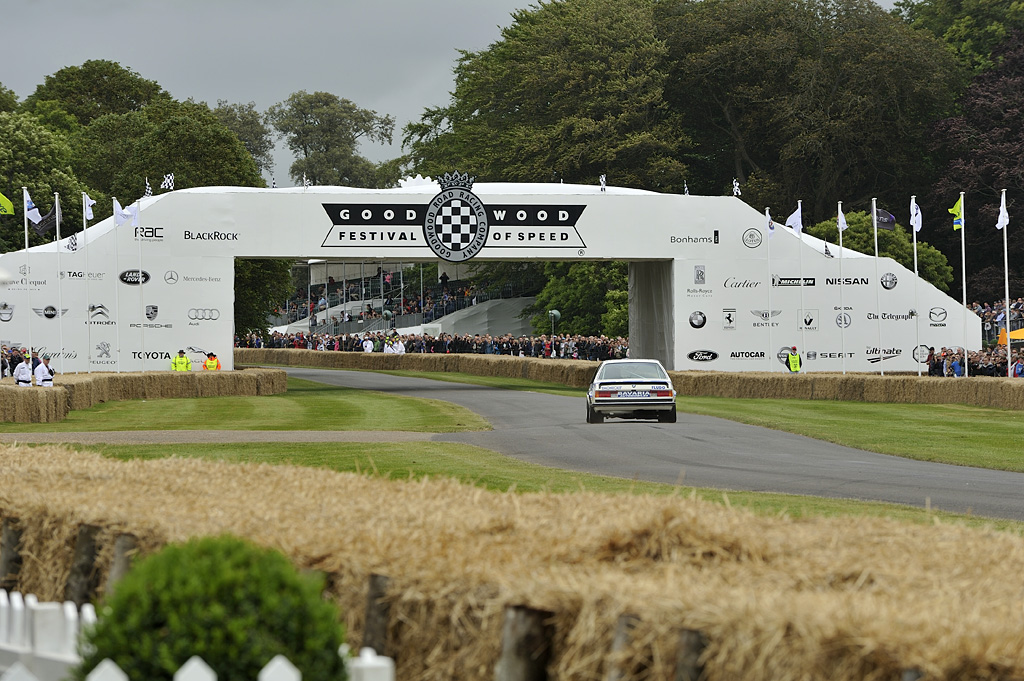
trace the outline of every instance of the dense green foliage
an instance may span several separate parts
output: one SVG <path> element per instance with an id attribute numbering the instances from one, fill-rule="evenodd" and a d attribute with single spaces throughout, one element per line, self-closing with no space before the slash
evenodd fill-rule
<path id="1" fill-rule="evenodd" d="M 134 566 L 99 610 L 97 625 L 85 633 L 82 664 L 75 670 L 75 678 L 81 680 L 103 659 L 113 660 L 131 679 L 171 680 L 178 669 L 194 655 L 201 657 L 222 679 L 256 679 L 260 670 L 278 653 L 287 657 L 307 680 L 344 681 L 347 672 L 337 651 L 344 637 L 336 606 L 320 598 L 324 580 L 300 574 L 281 553 L 256 547 L 238 538 L 225 536 L 194 539 L 183 545 L 170 545 Z"/>

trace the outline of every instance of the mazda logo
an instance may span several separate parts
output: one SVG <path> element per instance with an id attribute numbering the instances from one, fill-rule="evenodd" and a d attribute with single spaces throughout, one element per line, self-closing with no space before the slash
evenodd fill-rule
<path id="1" fill-rule="evenodd" d="M 191 320 L 202 320 L 211 321 L 219 319 L 220 313 L 218 309 L 212 308 L 204 308 L 200 309 L 194 308 L 188 310 L 188 318 Z"/>
<path id="2" fill-rule="evenodd" d="M 929 317 L 931 321 L 936 322 L 942 322 L 946 320 L 947 316 L 947 311 L 943 308 L 935 307 L 930 309 L 929 313 Z"/>
<path id="3" fill-rule="evenodd" d="M 164 276 L 164 281 L 169 284 L 173 284 L 177 283 L 179 279 L 179 274 L 175 271 L 167 271 Z"/>

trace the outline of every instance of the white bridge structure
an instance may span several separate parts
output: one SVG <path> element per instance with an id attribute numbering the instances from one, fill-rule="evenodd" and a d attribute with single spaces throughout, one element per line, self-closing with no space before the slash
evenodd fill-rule
<path id="1" fill-rule="evenodd" d="M 0 340 L 9 345 L 32 346 L 52 355 L 57 372 L 166 370 L 179 348 L 188 351 L 196 371 L 206 352 L 216 352 L 225 369 L 232 369 L 234 258 L 285 258 L 298 260 L 414 262 L 628 260 L 630 354 L 657 358 L 673 370 L 782 371 L 784 350 L 797 345 L 807 371 L 917 371 L 929 346 L 981 348 L 981 321 L 961 304 L 891 259 L 866 256 L 775 224 L 770 238 L 766 216 L 736 198 L 662 194 L 624 188 L 558 184 L 483 183 L 440 190 L 437 183 L 425 181 L 385 190 L 327 187 L 265 189 L 214 187 L 179 190 L 140 199 L 138 225 L 108 218 L 57 242 L 0 255 Z M 64 223 L 63 235 L 81 228 Z"/>

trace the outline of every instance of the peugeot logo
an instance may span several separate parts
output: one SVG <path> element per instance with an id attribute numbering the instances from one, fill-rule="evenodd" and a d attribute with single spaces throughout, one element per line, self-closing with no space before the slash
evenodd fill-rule
<path id="1" fill-rule="evenodd" d="M 195 308 L 188 310 L 188 318 L 191 320 L 202 320 L 211 321 L 219 319 L 220 313 L 218 309 L 212 308 L 199 309 Z"/>
<path id="2" fill-rule="evenodd" d="M 174 270 L 165 272 L 164 279 L 165 283 L 172 284 L 172 285 L 177 283 L 179 279 L 179 274 Z"/>

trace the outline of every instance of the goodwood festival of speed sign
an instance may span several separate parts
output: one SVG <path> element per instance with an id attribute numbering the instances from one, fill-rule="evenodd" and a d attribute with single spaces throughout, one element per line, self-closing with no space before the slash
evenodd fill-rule
<path id="1" fill-rule="evenodd" d="M 441 190 L 428 204 L 423 227 L 423 234 L 426 243 L 439 258 L 451 262 L 463 262 L 477 255 L 485 244 L 488 236 L 488 226 L 487 213 L 482 202 L 471 190 L 475 177 L 457 172 L 447 173 L 438 180 Z"/>

